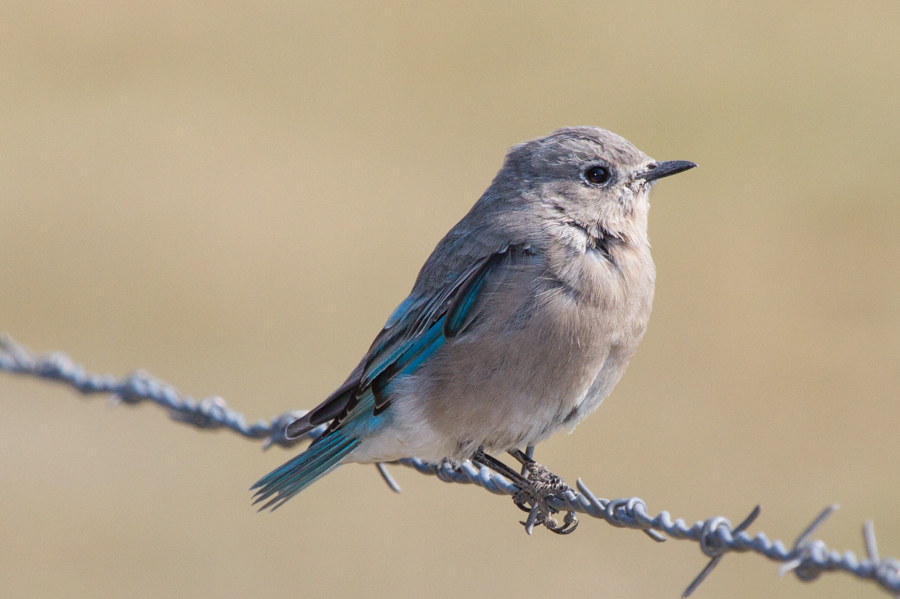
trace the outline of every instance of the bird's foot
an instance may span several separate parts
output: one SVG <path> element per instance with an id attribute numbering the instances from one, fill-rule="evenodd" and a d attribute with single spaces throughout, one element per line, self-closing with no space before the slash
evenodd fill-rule
<path id="1" fill-rule="evenodd" d="M 561 524 L 552 516 L 560 511 L 549 505 L 548 499 L 555 495 L 560 495 L 572 489 L 559 476 L 554 474 L 538 463 L 529 458 L 523 461 L 523 479 L 515 482 L 519 487 L 519 491 L 513 495 L 513 501 L 522 510 L 529 513 L 529 517 L 522 523 L 530 535 L 535 525 L 542 525 L 552 532 L 559 534 L 569 534 L 575 530 L 578 524 L 578 520 L 574 511 L 567 511 Z M 518 459 L 519 455 L 513 454 Z"/>
<path id="2" fill-rule="evenodd" d="M 560 511 L 550 506 L 549 501 L 551 497 L 562 494 L 572 489 L 563 480 L 532 459 L 530 455 L 518 450 L 509 450 L 509 454 L 522 464 L 522 473 L 518 472 L 479 448 L 472 458 L 473 462 L 485 466 L 510 479 L 519 489 L 513 496 L 514 503 L 529 515 L 524 524 L 527 533 L 531 534 L 535 525 L 542 525 L 552 532 L 559 534 L 569 534 L 577 528 L 578 521 L 574 511 L 567 511 L 561 524 L 553 516 Z"/>

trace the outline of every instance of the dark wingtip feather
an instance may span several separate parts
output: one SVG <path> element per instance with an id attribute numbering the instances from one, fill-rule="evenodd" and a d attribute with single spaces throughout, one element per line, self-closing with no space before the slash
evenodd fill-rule
<path id="1" fill-rule="evenodd" d="M 316 427 L 312 425 L 309 417 L 312 412 L 310 413 L 296 420 L 287 426 L 285 430 L 285 436 L 289 439 L 293 439 L 301 436 Z"/>

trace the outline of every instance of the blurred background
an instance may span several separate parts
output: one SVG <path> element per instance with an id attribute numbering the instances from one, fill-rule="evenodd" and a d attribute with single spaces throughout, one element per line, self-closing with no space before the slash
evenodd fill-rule
<path id="1" fill-rule="evenodd" d="M 592 124 L 614 130 L 655 158 L 693 160 L 701 167 L 656 186 L 650 227 L 658 273 L 656 303 L 648 334 L 624 378 L 599 411 L 569 436 L 558 436 L 538 448 L 537 458 L 573 483 L 580 475 L 600 497 L 642 496 L 654 514 L 663 509 L 690 522 L 721 514 L 737 524 L 758 502 L 766 509 L 752 529 L 790 543 L 823 506 L 836 501 L 843 507 L 816 535 L 835 549 L 862 552 L 860 524 L 874 517 L 882 554 L 900 556 L 900 435 L 900 204 L 896 178 L 900 148 L 900 4 L 892 0 L 788 5 L 782 2 L 548 3 L 387 5 L 362 2 L 59 2 L 0 1 L 0 328 L 36 351 L 64 350 L 91 371 L 122 375 L 141 367 L 195 397 L 220 395 L 251 420 L 315 405 L 343 381 L 408 288 L 434 245 L 486 189 L 509 146 L 565 125 Z M 251 509 L 248 485 L 292 455 L 223 432 L 203 432 L 171 422 L 154 406 L 108 408 L 101 397 L 85 401 L 57 385 L 0 374 L 0 580 L 8 597 L 231 597 L 246 596 L 487 597 L 583 593 L 609 597 L 677 597 L 707 561 L 694 543 L 655 544 L 641 534 L 586 520 L 573 536 L 525 535 L 509 499 L 394 468 L 404 494 L 391 494 L 372 467 L 342 467 L 272 515 Z M 805 586 L 756 555 L 728 556 L 697 597 L 881 597 L 875 587 L 838 574 Z"/>

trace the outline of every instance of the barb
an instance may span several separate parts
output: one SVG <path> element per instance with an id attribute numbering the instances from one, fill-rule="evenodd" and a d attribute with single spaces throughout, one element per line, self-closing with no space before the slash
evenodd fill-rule
<path id="1" fill-rule="evenodd" d="M 810 537 L 837 508 L 835 504 L 824 509 L 800 535 L 788 551 L 781 540 L 770 541 L 762 531 L 751 537 L 746 531 L 759 514 L 759 506 L 736 528 L 725 517 L 715 517 L 687 526 L 682 519 L 673 520 L 666 510 L 651 518 L 644 501 L 636 497 L 610 500 L 596 497 L 582 481 L 577 479 L 578 494 L 572 490 L 548 498 L 549 505 L 560 511 L 573 511 L 606 521 L 613 526 L 641 530 L 659 542 L 668 538 L 695 541 L 711 560 L 685 591 L 685 597 L 694 591 L 727 552 L 752 552 L 782 564 L 781 573 L 793 572 L 802 581 L 811 582 L 825 572 L 844 572 L 863 580 L 870 580 L 894 595 L 900 594 L 900 560 L 890 557 L 880 558 L 872 522 L 866 522 L 863 533 L 867 556 L 859 560 L 852 551 L 840 552 L 828 549 L 824 542 Z M 247 424 L 242 414 L 230 409 L 222 398 L 213 396 L 198 400 L 181 394 L 171 386 L 140 370 L 123 378 L 90 374 L 64 354 L 59 353 L 37 356 L 7 336 L 0 339 L 0 370 L 60 382 L 85 395 L 105 394 L 131 406 L 147 400 L 166 409 L 174 420 L 202 429 L 225 428 L 248 438 L 263 439 L 264 449 L 276 445 L 290 447 L 305 439 L 313 439 L 323 433 L 320 427 L 297 439 L 289 439 L 283 434 L 287 424 L 306 412 L 291 411 L 269 420 Z M 494 494 L 513 496 L 519 489 L 511 481 L 485 467 L 479 468 L 467 461 L 454 468 L 450 463 L 426 464 L 415 457 L 395 462 L 448 483 L 474 484 Z M 401 489 L 383 464 L 378 464 L 379 472 L 392 490 L 398 493 Z"/>

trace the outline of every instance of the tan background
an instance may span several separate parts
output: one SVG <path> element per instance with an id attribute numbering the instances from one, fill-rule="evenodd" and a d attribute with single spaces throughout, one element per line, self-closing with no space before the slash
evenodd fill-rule
<path id="1" fill-rule="evenodd" d="M 638 496 L 688 522 L 720 514 L 737 522 L 759 501 L 766 509 L 754 529 L 789 542 L 827 502 L 843 507 L 818 535 L 834 548 L 859 550 L 862 519 L 875 517 L 883 554 L 900 556 L 900 436 L 900 197 L 900 3 L 893 0 L 789 6 L 782 3 L 554 3 L 425 7 L 343 3 L 59 2 L 0 2 L 0 328 L 36 350 L 64 350 L 91 370 L 120 375 L 142 367 L 194 396 L 220 395 L 251 419 L 315 405 L 344 378 L 411 283 L 430 249 L 486 188 L 508 146 L 566 124 L 597 124 L 619 132 L 655 158 L 695 160 L 702 168 L 661 183 L 654 193 L 651 232 L 659 274 L 656 305 L 648 335 L 624 379 L 603 407 L 571 436 L 559 436 L 539 448 L 539 458 L 573 482 L 580 475 L 603 497 Z M 10 597 L 537 597 L 551 594 L 611 597 L 676 597 L 706 561 L 694 544 L 672 541 L 658 546 L 640 534 L 589 521 L 573 536 L 525 535 L 509 500 L 394 468 L 406 492 L 393 496 L 370 467 L 343 467 L 274 514 L 255 514 L 246 487 L 289 456 L 226 433 L 203 433 L 171 422 L 154 407 L 107 409 L 101 397 L 86 401 L 55 385 L 0 375 L 0 594 Z M 881 597 L 874 587 L 837 574 L 809 586 L 776 577 L 776 566 L 756 556 L 730 556 L 700 590 L 698 597 Z"/>

